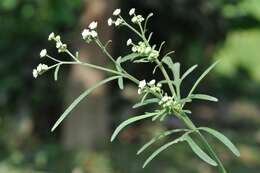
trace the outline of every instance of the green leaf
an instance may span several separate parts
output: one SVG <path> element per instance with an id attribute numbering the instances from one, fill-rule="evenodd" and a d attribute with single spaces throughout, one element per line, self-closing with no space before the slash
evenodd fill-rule
<path id="1" fill-rule="evenodd" d="M 116 62 L 117 62 L 116 67 L 119 73 L 123 73 L 121 72 L 123 71 L 120 63 L 121 61 L 121 57 L 119 57 Z M 123 77 L 119 77 L 121 78 L 118 78 L 118 85 L 121 90 L 125 89 L 124 88 Z"/>
<path id="2" fill-rule="evenodd" d="M 177 144 L 175 143 L 182 142 L 184 140 L 185 134 L 180 137 L 172 141 L 165 144 L 152 153 L 152 155 L 150 155 L 143 165 L 143 168 L 147 166 L 147 164 L 153 160 L 157 155 L 172 145 Z"/>
<path id="3" fill-rule="evenodd" d="M 162 59 L 162 62 L 166 64 L 168 67 L 168 68 L 172 70 L 174 66 L 174 64 L 171 58 L 172 57 L 166 56 Z"/>
<path id="4" fill-rule="evenodd" d="M 216 62 L 211 65 L 211 66 L 207 68 L 197 80 L 191 89 L 189 93 L 189 97 L 191 95 L 201 81 L 215 66 L 220 62 L 218 61 L 216 61 Z"/>
<path id="5" fill-rule="evenodd" d="M 115 130 L 111 137 L 110 141 L 112 142 L 123 128 L 124 128 L 130 124 L 140 120 L 148 118 L 156 115 L 158 113 L 149 113 L 142 115 L 133 117 L 121 123 Z"/>
<path id="6" fill-rule="evenodd" d="M 226 146 L 238 157 L 240 156 L 240 152 L 239 151 L 231 141 L 225 136 L 221 133 L 213 129 L 205 127 L 201 127 L 197 129 L 205 131 L 209 133 L 215 137 L 219 140 Z"/>
<path id="7" fill-rule="evenodd" d="M 143 106 L 153 103 L 156 103 L 160 101 L 158 98 L 153 98 L 145 100 L 142 102 L 138 103 L 133 106 L 133 108 L 137 108 Z"/>
<path id="8" fill-rule="evenodd" d="M 203 94 L 193 94 L 188 98 L 192 99 L 196 99 L 205 100 L 216 102 L 218 101 L 218 99 L 212 96 Z"/>
<path id="9" fill-rule="evenodd" d="M 185 138 L 185 140 L 186 140 L 193 151 L 197 156 L 207 163 L 213 166 L 217 166 L 218 164 L 214 160 L 209 157 L 211 156 L 207 156 L 209 155 L 205 153 L 195 142 L 191 137 L 187 135 Z"/>
<path id="10" fill-rule="evenodd" d="M 177 80 L 181 79 L 180 78 L 180 63 L 176 62 L 178 63 L 174 63 L 172 70 L 174 75 L 174 79 Z"/>
<path id="11" fill-rule="evenodd" d="M 110 77 L 101 81 L 94 85 L 92 87 L 88 89 L 84 92 L 76 99 L 73 102 L 65 111 L 56 122 L 52 128 L 51 131 L 53 132 L 61 123 L 75 107 L 88 95 L 94 90 L 98 87 L 102 85 L 104 85 L 104 84 L 119 78 L 121 76 L 112 76 L 114 77 Z"/>
<path id="12" fill-rule="evenodd" d="M 161 134 L 153 138 L 139 149 L 137 153 L 138 156 L 140 153 L 141 153 L 147 148 L 157 141 L 161 139 L 174 133 L 182 132 L 186 132 L 190 130 L 187 129 L 173 129 L 175 130 L 171 130 L 164 132 Z"/>
<path id="13" fill-rule="evenodd" d="M 196 69 L 198 65 L 195 65 L 191 67 L 182 75 L 181 80 L 183 80 L 192 72 Z"/>
<path id="14" fill-rule="evenodd" d="M 140 54 L 136 53 L 133 53 L 129 54 L 121 58 L 120 63 L 122 63 L 130 60 L 131 61 L 140 56 Z"/>
<path id="15" fill-rule="evenodd" d="M 54 76 L 54 80 L 57 81 L 58 79 L 58 74 L 60 67 L 60 65 L 58 65 L 55 69 Z"/>

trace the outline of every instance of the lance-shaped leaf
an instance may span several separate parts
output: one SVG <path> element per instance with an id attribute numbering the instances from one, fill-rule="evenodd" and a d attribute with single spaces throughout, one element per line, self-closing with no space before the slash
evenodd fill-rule
<path id="1" fill-rule="evenodd" d="M 133 108 L 136 108 L 150 104 L 159 102 L 160 100 L 157 98 L 150 98 L 152 99 L 147 99 L 142 102 L 140 102 L 134 105 Z"/>
<path id="2" fill-rule="evenodd" d="M 183 80 L 192 72 L 196 69 L 198 65 L 195 65 L 191 67 L 182 75 L 181 80 Z"/>
<path id="3" fill-rule="evenodd" d="M 187 135 L 186 137 L 185 135 L 185 141 L 187 141 L 189 145 L 195 154 L 204 161 L 209 164 L 213 166 L 217 166 L 218 164 L 211 158 L 209 157 L 211 156 L 207 156 L 209 155 L 205 153 L 195 142 L 191 137 Z"/>
<path id="4" fill-rule="evenodd" d="M 222 142 L 225 146 L 226 146 L 238 157 L 240 156 L 240 152 L 239 151 L 231 141 L 225 136 L 221 133 L 213 129 L 205 127 L 201 127 L 197 129 L 205 131 L 208 133 L 212 135 Z"/>
<path id="5" fill-rule="evenodd" d="M 203 94 L 190 94 L 192 95 L 188 98 L 193 99 L 197 99 L 210 101 L 217 102 L 218 100 L 218 99 L 212 96 Z"/>
<path id="6" fill-rule="evenodd" d="M 101 81 L 94 85 L 90 88 L 88 89 L 84 92 L 76 99 L 73 102 L 65 111 L 56 122 L 52 128 L 51 131 L 53 132 L 61 123 L 69 114 L 80 102 L 94 90 L 98 87 L 105 84 L 106 83 L 107 83 L 114 80 L 118 79 L 120 76 L 112 76 L 114 77 L 110 77 Z"/>
<path id="7" fill-rule="evenodd" d="M 146 114 L 138 116 L 137 116 L 130 118 L 127 120 L 121 123 L 115 130 L 111 137 L 110 141 L 112 142 L 121 131 L 124 128 L 129 125 L 133 123 L 144 119 L 149 118 L 158 114 L 159 113 L 146 113 Z"/>
<path id="8" fill-rule="evenodd" d="M 137 153 L 138 156 L 140 153 L 141 153 L 147 148 L 157 141 L 161 139 L 174 133 L 182 132 L 186 132 L 190 130 L 187 129 L 173 129 L 175 130 L 171 130 L 164 132 L 161 134 L 157 136 L 156 136 L 153 138 L 139 149 Z"/>
<path id="9" fill-rule="evenodd" d="M 122 63 L 128 61 L 132 61 L 136 58 L 140 56 L 140 54 L 136 53 L 132 53 L 130 54 L 129 54 L 121 58 L 120 63 Z"/>
<path id="10" fill-rule="evenodd" d="M 207 68 L 197 80 L 191 89 L 189 93 L 189 97 L 191 95 L 201 81 L 215 66 L 220 62 L 218 61 L 216 61 L 216 62 L 211 65 L 211 66 Z"/>
<path id="11" fill-rule="evenodd" d="M 58 74 L 60 67 L 60 65 L 59 65 L 55 68 L 54 75 L 54 80 L 57 81 L 58 79 Z"/>
<path id="12" fill-rule="evenodd" d="M 117 58 L 117 59 L 116 63 L 117 61 L 116 67 L 119 73 L 123 73 L 121 72 L 123 71 L 120 63 L 121 63 L 121 57 Z M 119 77 L 121 78 L 118 78 L 118 85 L 121 90 L 125 89 L 124 88 L 123 77 Z"/>
<path id="13" fill-rule="evenodd" d="M 143 165 L 143 168 L 147 166 L 147 164 L 153 160 L 156 156 L 169 147 L 173 145 L 179 143 L 177 142 L 182 142 L 184 139 L 186 135 L 185 133 L 184 135 L 183 135 L 180 137 L 172 141 L 165 144 L 152 153 L 152 155 L 150 155 Z"/>

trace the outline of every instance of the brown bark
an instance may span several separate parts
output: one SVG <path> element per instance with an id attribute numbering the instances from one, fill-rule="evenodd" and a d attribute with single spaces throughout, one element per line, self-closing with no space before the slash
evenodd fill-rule
<path id="1" fill-rule="evenodd" d="M 63 131 L 63 141 L 66 147 L 71 148 L 92 148 L 103 143 L 109 139 L 108 129 L 109 121 L 107 107 L 108 103 L 108 99 L 106 95 L 107 90 L 105 86 L 98 88 L 81 103 L 74 111 L 66 121 Z M 102 40 L 106 41 L 111 39 L 111 29 L 107 25 L 107 19 L 109 15 L 111 15 L 113 0 L 86 0 L 85 4 L 85 8 L 80 21 L 80 29 L 86 28 L 91 21 L 98 21 L 98 32 L 99 36 Z M 104 73 L 99 71 L 80 66 L 73 66 L 69 78 L 67 96 L 68 104 L 72 102 L 78 96 L 87 88 L 104 78 Z M 90 62 L 94 64 L 105 65 L 107 61 L 107 59 L 98 47 L 93 43 L 88 45 L 81 40 L 76 43 L 74 47 L 80 48 L 80 57 L 88 57 L 81 60 Z"/>

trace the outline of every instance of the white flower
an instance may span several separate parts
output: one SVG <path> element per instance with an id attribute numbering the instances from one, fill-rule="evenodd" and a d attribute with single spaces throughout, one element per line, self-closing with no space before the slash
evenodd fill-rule
<path id="1" fill-rule="evenodd" d="M 96 31 L 92 30 L 91 32 L 91 36 L 94 38 L 96 38 L 98 35 Z"/>
<path id="2" fill-rule="evenodd" d="M 114 9 L 113 15 L 116 16 L 120 15 L 121 11 L 121 9 L 116 9 L 115 11 Z"/>
<path id="3" fill-rule="evenodd" d="M 89 29 L 85 29 L 82 31 L 82 35 L 83 39 L 86 39 L 90 34 L 90 33 Z"/>
<path id="4" fill-rule="evenodd" d="M 122 24 L 123 20 L 121 18 L 117 18 L 117 20 L 115 22 L 115 26 L 118 26 Z"/>
<path id="5" fill-rule="evenodd" d="M 111 26 L 112 26 L 113 22 L 112 18 L 109 18 L 108 21 L 108 25 Z"/>
<path id="6" fill-rule="evenodd" d="M 49 34 L 48 40 L 50 41 L 54 39 L 55 39 L 55 34 L 53 32 Z"/>
<path id="7" fill-rule="evenodd" d="M 97 28 L 98 23 L 95 21 L 91 22 L 89 25 L 89 29 L 93 30 Z"/>
<path id="8" fill-rule="evenodd" d="M 127 42 L 127 46 L 131 45 L 132 43 L 132 39 L 128 39 Z"/>
<path id="9" fill-rule="evenodd" d="M 149 54 L 151 52 L 152 48 L 150 47 L 146 47 L 145 52 L 145 54 Z"/>
<path id="10" fill-rule="evenodd" d="M 139 95 L 142 94 L 142 91 L 139 87 L 138 92 Z"/>
<path id="11" fill-rule="evenodd" d="M 44 71 L 48 70 L 48 65 L 44 64 L 42 64 L 42 70 Z"/>
<path id="12" fill-rule="evenodd" d="M 146 86 L 146 82 L 147 81 L 143 80 L 139 82 L 139 88 L 142 89 Z"/>
<path id="13" fill-rule="evenodd" d="M 159 83 L 158 82 L 157 87 L 161 88 L 163 86 L 161 85 L 163 84 Z"/>
<path id="14" fill-rule="evenodd" d="M 134 23 L 137 23 L 137 17 L 135 16 L 130 20 Z"/>
<path id="15" fill-rule="evenodd" d="M 150 85 L 154 85 L 156 82 L 154 79 L 150 81 L 149 84 Z"/>
<path id="16" fill-rule="evenodd" d="M 45 49 L 41 50 L 40 55 L 41 58 L 45 57 L 47 55 L 47 51 L 48 50 Z"/>
<path id="17" fill-rule="evenodd" d="M 37 78 L 38 77 L 38 73 L 36 69 L 35 70 L 34 68 L 32 73 L 34 78 Z"/>
<path id="18" fill-rule="evenodd" d="M 62 47 L 62 42 L 61 41 L 57 41 L 56 44 L 56 48 L 58 48 L 58 49 Z"/>
<path id="19" fill-rule="evenodd" d="M 135 8 L 131 8 L 133 9 L 130 9 L 129 14 L 131 16 L 135 14 Z"/>
<path id="20" fill-rule="evenodd" d="M 61 38 L 60 35 L 57 35 L 55 38 L 56 41 L 60 41 Z"/>
<path id="21" fill-rule="evenodd" d="M 165 96 L 160 100 L 163 102 L 167 102 L 170 98 L 171 97 Z"/>
<path id="22" fill-rule="evenodd" d="M 132 47 L 132 52 L 135 52 L 133 53 L 137 52 L 137 47 L 135 46 Z"/>

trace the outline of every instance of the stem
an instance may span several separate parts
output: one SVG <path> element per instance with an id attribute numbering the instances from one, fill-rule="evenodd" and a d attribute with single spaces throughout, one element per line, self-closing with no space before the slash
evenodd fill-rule
<path id="1" fill-rule="evenodd" d="M 212 157 L 217 161 L 218 165 L 218 170 L 222 173 L 227 173 L 221 161 L 218 157 L 216 153 L 215 153 L 213 149 L 207 141 L 205 137 L 198 131 L 196 126 L 194 124 L 189 118 L 186 114 L 183 113 L 183 114 L 177 116 L 182 119 L 186 125 L 186 126 L 192 130 L 194 130 L 198 137 L 202 140 L 203 144 L 203 145 L 207 150 L 211 156 Z"/>
<path id="2" fill-rule="evenodd" d="M 77 56 L 74 56 L 67 48 L 66 53 L 68 53 L 72 58 L 73 59 L 77 62 L 81 62 L 75 57 Z"/>
<path id="3" fill-rule="evenodd" d="M 171 83 L 170 77 L 169 76 L 163 65 L 160 63 L 158 59 L 157 58 L 156 63 L 163 74 L 167 82 L 171 92 L 174 98 L 176 95 L 173 85 Z"/>

